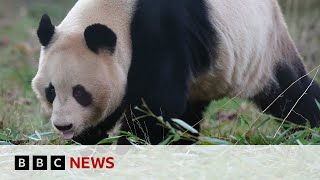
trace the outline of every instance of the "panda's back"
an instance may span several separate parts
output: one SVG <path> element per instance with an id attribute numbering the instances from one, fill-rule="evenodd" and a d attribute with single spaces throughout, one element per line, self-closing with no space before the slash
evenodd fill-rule
<path id="1" fill-rule="evenodd" d="M 292 42 L 289 36 L 279 7 L 276 1 L 264 0 L 257 1 L 253 0 L 241 0 L 237 1 L 227 0 L 222 1 L 218 0 L 208 0 L 209 8 L 212 8 L 211 15 L 213 24 L 217 31 L 219 40 L 218 55 L 217 59 L 212 59 L 212 64 L 209 72 L 195 78 L 191 89 L 190 98 L 194 100 L 204 100 L 208 98 L 215 99 L 225 96 L 233 97 L 237 95 L 244 97 L 252 97 L 258 93 L 268 85 L 273 79 L 274 67 L 286 52 L 279 46 L 279 41 L 286 41 L 288 49 L 292 49 L 292 53 L 296 53 Z"/>
<path id="2" fill-rule="evenodd" d="M 273 67 L 280 58 L 282 53 L 277 44 L 282 35 L 288 40 L 289 44 L 292 44 L 287 32 L 283 19 L 276 0 L 222 0 L 204 0 L 208 8 L 208 15 L 216 34 L 212 40 L 214 46 L 211 50 L 217 54 L 210 60 L 210 64 L 205 73 L 200 73 L 194 76 L 190 92 L 190 99 L 215 99 L 225 96 L 234 96 L 241 92 L 241 96 L 248 97 L 254 96 L 272 80 Z M 93 3 L 86 0 L 79 0 L 64 20 L 57 28 L 57 30 L 69 31 L 71 34 L 84 28 L 93 23 L 98 23 L 105 24 L 109 27 L 117 34 L 118 42 L 115 54 L 122 56 L 119 60 L 122 65 L 124 72 L 128 72 L 131 62 L 126 59 L 132 59 L 132 44 L 141 44 L 146 39 L 147 33 L 145 33 L 144 39 L 133 40 L 132 22 L 136 13 L 140 10 L 138 4 L 147 2 L 136 0 L 97 0 Z M 156 6 L 160 4 L 168 3 L 175 8 L 179 8 L 180 4 L 162 0 L 164 1 L 153 1 L 147 8 L 153 7 L 157 10 Z M 148 27 L 140 28 L 149 33 L 153 31 Z M 197 12 L 190 7 L 183 7 L 194 13 Z M 193 4 L 192 1 L 182 1 L 178 3 L 186 3 Z M 160 8 L 162 15 L 167 12 Z M 154 23 L 158 23 L 160 19 L 154 19 Z M 175 16 L 178 13 L 168 14 Z M 155 35 L 151 38 L 156 39 Z M 201 50 L 201 47 L 195 50 Z M 203 67 L 208 65 L 204 63 Z"/>

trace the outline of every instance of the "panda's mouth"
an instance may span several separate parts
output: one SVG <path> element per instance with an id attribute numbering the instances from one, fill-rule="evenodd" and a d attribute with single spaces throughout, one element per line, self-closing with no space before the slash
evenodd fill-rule
<path id="1" fill-rule="evenodd" d="M 63 135 L 65 140 L 69 140 L 73 138 L 75 133 L 72 131 L 66 131 L 62 132 Z"/>

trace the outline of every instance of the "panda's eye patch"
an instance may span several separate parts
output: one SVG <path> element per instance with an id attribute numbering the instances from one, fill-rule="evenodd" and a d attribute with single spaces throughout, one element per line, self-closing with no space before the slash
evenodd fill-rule
<path id="1" fill-rule="evenodd" d="M 73 87 L 73 96 L 77 102 L 81 105 L 85 107 L 90 105 L 92 102 L 92 97 L 90 93 L 86 91 L 84 87 L 81 85 L 77 85 Z"/>
<path id="2" fill-rule="evenodd" d="M 45 93 L 47 101 L 52 104 L 56 96 L 55 89 L 53 85 L 52 84 L 51 82 L 47 88 L 45 88 Z"/>

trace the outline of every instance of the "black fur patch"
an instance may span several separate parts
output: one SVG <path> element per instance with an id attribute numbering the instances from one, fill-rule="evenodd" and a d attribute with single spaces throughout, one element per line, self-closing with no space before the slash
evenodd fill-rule
<path id="1" fill-rule="evenodd" d="M 52 104 L 56 96 L 55 89 L 53 85 L 52 84 L 51 82 L 47 88 L 45 88 L 45 95 L 48 102 Z"/>
<path id="2" fill-rule="evenodd" d="M 85 29 L 84 35 L 86 42 L 87 45 L 89 49 L 98 54 L 100 48 L 106 48 L 112 55 L 114 51 L 116 46 L 117 38 L 116 34 L 109 28 L 107 26 L 100 24 L 94 24 L 89 26 Z"/>
<path id="3" fill-rule="evenodd" d="M 92 102 L 92 96 L 89 92 L 88 93 L 82 85 L 77 85 L 73 87 L 73 96 L 78 103 L 84 107 L 85 107 L 89 106 Z"/>
<path id="4" fill-rule="evenodd" d="M 192 0 L 176 1 L 168 0 L 146 1 L 140 0 L 137 4 L 136 10 L 131 25 L 132 47 L 133 48 L 132 61 L 128 76 L 127 97 L 130 104 L 139 105 L 142 98 L 144 99 L 151 110 L 157 114 L 164 114 L 171 117 L 180 117 L 185 110 L 191 77 L 207 72 L 210 65 L 211 59 L 216 56 L 217 39 L 215 30 L 208 16 L 209 11 L 204 0 Z"/>
<path id="5" fill-rule="evenodd" d="M 275 73 L 278 84 L 273 83 L 270 90 L 264 91 L 255 97 L 254 96 L 254 101 L 263 109 L 267 108 L 277 97 L 295 81 L 306 74 L 307 74 L 302 63 L 300 59 L 296 59 L 294 65 L 286 64 L 279 64 L 277 68 Z M 314 81 L 311 86 L 304 96 L 303 96 L 289 116 L 287 120 L 297 124 L 305 124 L 307 119 L 312 127 L 319 125 L 320 117 L 320 113 L 319 109 L 316 104 L 316 100 L 320 102 L 320 89 L 318 85 Z M 289 112 L 299 98 L 311 83 L 311 79 L 307 76 L 297 82 L 284 93 L 268 110 L 273 116 L 280 118 L 286 117 Z"/>
<path id="6" fill-rule="evenodd" d="M 50 42 L 55 32 L 55 26 L 53 25 L 52 24 L 50 17 L 46 14 L 44 14 L 41 19 L 37 32 L 37 35 L 42 46 L 47 46 Z"/>

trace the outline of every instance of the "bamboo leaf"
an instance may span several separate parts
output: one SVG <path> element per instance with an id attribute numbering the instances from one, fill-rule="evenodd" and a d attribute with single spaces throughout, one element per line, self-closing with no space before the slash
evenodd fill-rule
<path id="1" fill-rule="evenodd" d="M 198 134 L 199 132 L 194 128 L 182 120 L 173 118 L 171 120 L 179 125 L 185 129 L 191 132 L 192 133 Z"/>
<path id="2" fill-rule="evenodd" d="M 231 143 L 227 141 L 215 138 L 209 137 L 200 137 L 200 139 L 199 137 L 200 141 L 209 143 L 217 145 L 230 145 Z"/>
<path id="3" fill-rule="evenodd" d="M 315 98 L 315 101 L 319 110 L 320 110 L 320 104 Z"/>
<path id="4" fill-rule="evenodd" d="M 122 137 L 123 136 L 116 136 L 112 137 L 106 138 L 98 142 L 97 145 L 103 144 L 112 143 Z"/>

